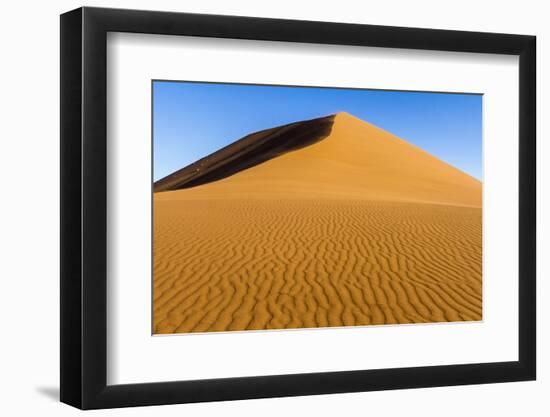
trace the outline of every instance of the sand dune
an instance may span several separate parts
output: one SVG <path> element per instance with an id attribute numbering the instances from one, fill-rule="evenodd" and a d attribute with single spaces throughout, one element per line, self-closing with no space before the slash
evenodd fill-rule
<path id="1" fill-rule="evenodd" d="M 299 123 L 259 132 L 249 141 L 244 139 L 201 161 L 199 175 L 194 174 L 198 165 L 184 168 L 156 184 L 156 190 L 173 190 L 154 193 L 154 332 L 159 333 L 218 331 L 481 320 L 482 314 L 481 271 L 482 260 L 481 182 L 391 134 L 345 113 L 308 122 L 306 130 Z"/>
<path id="2" fill-rule="evenodd" d="M 241 198 L 286 198 L 290 197 L 333 198 L 392 201 L 412 201 L 481 207 L 481 182 L 390 133 L 345 113 L 340 113 L 335 116 L 331 131 L 328 136 L 312 145 L 270 160 L 252 168 L 243 170 L 229 177 L 181 192 L 165 192 L 157 195 L 158 200 L 204 198 L 210 199 Z M 163 183 L 165 178 L 155 185 Z"/>

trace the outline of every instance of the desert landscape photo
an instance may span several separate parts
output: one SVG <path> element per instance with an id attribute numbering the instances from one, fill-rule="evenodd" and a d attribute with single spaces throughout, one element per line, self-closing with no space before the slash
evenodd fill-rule
<path id="1" fill-rule="evenodd" d="M 153 271 L 153 334 L 162 334 L 473 321 L 482 320 L 482 197 L 481 164 L 481 97 L 472 95 L 276 87 L 218 84 L 155 82 L 154 100 Z M 401 138 L 396 129 L 415 139 Z"/>

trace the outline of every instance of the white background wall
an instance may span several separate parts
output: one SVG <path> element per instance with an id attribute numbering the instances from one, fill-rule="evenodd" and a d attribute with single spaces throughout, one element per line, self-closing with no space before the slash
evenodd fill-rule
<path id="1" fill-rule="evenodd" d="M 0 408 L 3 415 L 77 415 L 76 410 L 57 402 L 58 391 L 59 229 L 59 14 L 82 5 L 79 1 L 64 0 L 55 2 L 4 2 L 0 27 L 1 57 L 0 124 L 1 128 L 0 177 L 3 192 L 0 207 L 0 278 L 3 284 L 0 303 L 2 341 L 0 348 Z M 550 92 L 550 85 L 543 72 L 549 73 L 550 34 L 544 2 L 534 0 L 512 1 L 470 1 L 450 2 L 421 0 L 372 2 L 362 1 L 281 0 L 268 2 L 249 0 L 205 0 L 190 2 L 159 0 L 96 1 L 88 0 L 85 5 L 221 14 L 227 14 L 449 29 L 533 34 L 538 36 L 539 238 L 539 352 L 538 381 L 534 382 L 275 399 L 99 411 L 93 415 L 161 416 L 186 414 L 195 416 L 296 415 L 300 413 L 323 415 L 361 415 L 370 414 L 423 416 L 546 415 L 550 412 L 550 366 L 546 354 L 549 350 L 550 328 L 546 323 L 550 310 L 550 287 L 547 279 L 549 274 L 550 222 L 539 214 L 550 209 L 549 192 L 546 181 L 550 178 L 550 167 L 541 163 L 550 159 L 550 148 L 542 139 L 549 134 L 549 124 L 543 117 Z"/>

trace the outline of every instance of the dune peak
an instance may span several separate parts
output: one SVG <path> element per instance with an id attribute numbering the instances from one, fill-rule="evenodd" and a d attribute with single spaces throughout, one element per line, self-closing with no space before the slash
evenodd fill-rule
<path id="1" fill-rule="evenodd" d="M 333 114 L 336 116 L 346 116 L 357 117 L 355 116 L 350 113 L 346 111 L 340 111 Z"/>
<path id="2" fill-rule="evenodd" d="M 365 121 L 350 113 L 345 111 L 341 111 L 334 114 L 335 119 L 343 120 L 348 119 L 361 120 L 359 121 L 365 122 Z"/>
<path id="3" fill-rule="evenodd" d="M 385 130 L 376 125 L 361 118 L 345 111 L 341 111 L 334 114 L 335 123 L 348 123 L 361 124 L 367 126 L 373 127 L 380 130 Z"/>

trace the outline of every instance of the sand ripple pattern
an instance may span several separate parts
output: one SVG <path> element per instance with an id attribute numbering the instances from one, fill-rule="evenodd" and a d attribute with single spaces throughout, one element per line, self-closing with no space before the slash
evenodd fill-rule
<path id="1" fill-rule="evenodd" d="M 482 251 L 481 209 L 440 205 L 359 201 L 317 201 L 313 200 L 263 201 L 226 200 L 222 201 L 159 201 L 155 205 L 154 260 L 154 333 L 169 333 L 253 330 L 482 320 Z"/>

